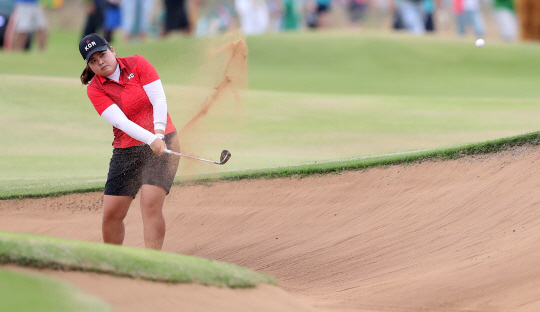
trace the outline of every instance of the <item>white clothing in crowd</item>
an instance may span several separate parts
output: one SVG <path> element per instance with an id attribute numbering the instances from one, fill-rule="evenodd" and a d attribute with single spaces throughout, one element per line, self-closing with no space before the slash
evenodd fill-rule
<path id="1" fill-rule="evenodd" d="M 235 0 L 235 8 L 239 17 L 240 22 L 240 26 L 246 36 L 253 35 L 257 35 L 265 33 L 268 29 L 269 25 L 269 13 L 267 5 L 265 0 Z"/>

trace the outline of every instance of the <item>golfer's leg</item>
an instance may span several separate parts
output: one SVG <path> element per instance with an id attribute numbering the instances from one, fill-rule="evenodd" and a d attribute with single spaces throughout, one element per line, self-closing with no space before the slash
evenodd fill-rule
<path id="1" fill-rule="evenodd" d="M 123 221 L 128 211 L 133 198 L 132 196 L 122 196 L 104 195 L 103 207 L 104 207 L 103 211 L 102 230 L 104 243 L 106 243 L 122 245 L 125 237 L 125 227 Z"/>
<path id="2" fill-rule="evenodd" d="M 47 45 L 47 41 L 48 37 L 47 30 L 43 29 L 36 31 L 36 35 L 39 45 L 40 50 L 45 50 Z"/>
<path id="3" fill-rule="evenodd" d="M 145 247 L 154 249 L 161 250 L 163 244 L 165 233 L 165 220 L 162 211 L 163 206 L 167 191 L 160 187 L 152 185 L 144 184 L 141 191 L 141 211 L 143 220 Z"/>
<path id="4" fill-rule="evenodd" d="M 13 50 L 16 51 L 22 51 L 24 48 L 25 44 L 28 39 L 28 34 L 24 33 L 15 33 L 13 40 Z"/>

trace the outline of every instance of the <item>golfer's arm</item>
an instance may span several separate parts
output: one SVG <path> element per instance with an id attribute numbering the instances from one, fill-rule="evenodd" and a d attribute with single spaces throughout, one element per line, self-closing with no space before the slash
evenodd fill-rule
<path id="1" fill-rule="evenodd" d="M 112 126 L 121 130 L 133 138 L 137 140 L 145 143 L 151 145 L 153 141 L 158 137 L 149 131 L 141 127 L 132 121 L 128 119 L 121 109 L 115 104 L 113 104 L 103 111 L 101 115 L 105 120 L 109 122 Z"/>
<path id="2" fill-rule="evenodd" d="M 149 99 L 153 106 L 154 130 L 161 130 L 165 131 L 167 122 L 167 102 L 165 93 L 160 79 L 143 86 L 143 90 L 144 89 Z"/>

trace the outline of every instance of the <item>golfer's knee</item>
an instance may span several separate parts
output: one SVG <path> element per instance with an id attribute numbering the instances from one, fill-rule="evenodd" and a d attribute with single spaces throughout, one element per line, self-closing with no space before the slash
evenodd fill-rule
<path id="1" fill-rule="evenodd" d="M 125 216 L 125 214 L 112 210 L 104 210 L 103 215 L 103 223 L 110 223 L 121 222 L 124 220 Z"/>
<path id="2" fill-rule="evenodd" d="M 148 218 L 162 218 L 163 214 L 162 213 L 162 206 L 160 205 L 150 203 L 142 206 L 142 215 Z"/>

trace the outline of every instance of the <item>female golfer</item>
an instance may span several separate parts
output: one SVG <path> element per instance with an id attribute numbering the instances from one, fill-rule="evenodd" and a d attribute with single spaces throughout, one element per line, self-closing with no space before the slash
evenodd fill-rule
<path id="1" fill-rule="evenodd" d="M 113 146 L 114 147 L 104 192 L 102 230 L 104 242 L 122 245 L 125 234 L 124 219 L 133 200 L 140 189 L 140 203 L 143 221 L 145 247 L 161 250 L 165 234 L 165 222 L 162 212 L 164 200 L 172 185 L 178 166 L 179 158 L 166 155 L 164 149 L 179 151 L 179 144 L 175 128 L 167 111 L 167 102 L 161 81 L 154 67 L 142 56 L 136 55 L 123 58 L 117 57 L 114 50 L 103 37 L 96 34 L 90 34 L 81 39 L 79 46 L 80 53 L 87 64 L 81 76 L 81 82 L 87 86 L 87 94 L 98 113 L 113 126 L 114 137 Z"/>

